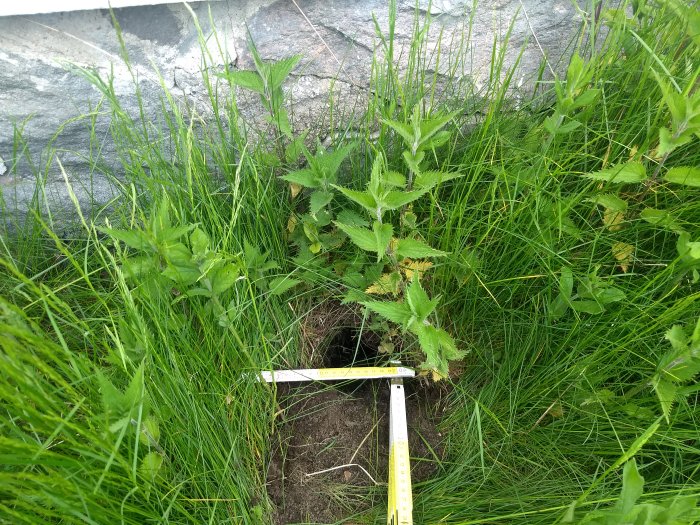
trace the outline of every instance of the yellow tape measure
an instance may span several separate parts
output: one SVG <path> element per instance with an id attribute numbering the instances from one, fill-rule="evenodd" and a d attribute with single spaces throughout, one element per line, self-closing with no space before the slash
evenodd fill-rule
<path id="1" fill-rule="evenodd" d="M 319 381 L 346 380 L 392 378 L 414 377 L 415 373 L 412 369 L 399 366 L 394 366 L 390 367 L 362 367 L 340 368 L 312 369 L 281 370 L 273 371 L 263 371 L 259 374 L 264 382 L 298 382 Z"/>
<path id="2" fill-rule="evenodd" d="M 410 458 L 408 442 L 407 423 L 404 392 L 402 378 L 391 379 L 390 416 L 390 439 L 387 525 L 412 525 L 412 491 L 410 467 Z"/>

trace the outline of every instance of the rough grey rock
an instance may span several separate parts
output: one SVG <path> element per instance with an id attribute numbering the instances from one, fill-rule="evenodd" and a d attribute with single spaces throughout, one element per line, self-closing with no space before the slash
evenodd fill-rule
<path id="1" fill-rule="evenodd" d="M 122 8 L 114 11 L 131 61 L 131 70 L 124 64 L 111 15 L 104 10 L 0 18 L 0 160 L 0 195 L 5 216 L 23 212 L 36 197 L 56 220 L 74 220 L 76 214 L 66 186 L 66 179 L 72 182 L 76 196 L 85 213 L 98 208 L 117 194 L 104 172 L 119 172 L 110 133 L 110 119 L 98 90 L 74 70 L 76 66 L 90 68 L 105 78 L 113 74 L 115 90 L 124 108 L 134 116 L 139 113 L 133 78 L 137 78 L 147 119 L 158 123 L 161 80 L 177 99 L 205 115 L 210 110 L 201 79 L 202 58 L 197 30 L 187 6 L 180 4 Z M 323 131 L 331 86 L 339 114 L 349 119 L 364 107 L 377 40 L 373 19 L 385 33 L 388 29 L 388 2 L 384 0 L 275 0 L 232 0 L 191 3 L 214 62 L 207 64 L 216 70 L 226 64 L 247 70 L 253 64 L 245 43 L 248 30 L 264 59 L 278 59 L 299 53 L 303 58 L 286 88 L 293 107 L 293 127 Z M 517 82 L 526 85 L 545 55 L 555 70 L 580 24 L 579 8 L 569 0 L 482 0 L 473 13 L 471 0 L 419 0 L 419 13 L 432 16 L 433 24 L 426 41 L 427 50 L 437 53 L 439 33 L 444 33 L 437 76 L 446 74 L 450 66 L 478 87 L 487 81 L 494 38 L 503 38 L 514 19 L 510 40 L 505 50 L 505 66 L 512 65 L 524 45 Z M 400 66 L 404 68 L 416 6 L 414 0 L 399 0 L 394 39 Z M 262 109 L 254 96 L 241 92 L 239 104 L 246 119 L 260 119 Z M 473 16 L 471 39 L 457 65 L 455 47 L 466 29 Z M 45 182 L 45 192 L 35 195 L 37 173 Z M 100 165 L 92 163 L 90 152 L 100 152 Z M 65 170 L 65 174 L 49 159 L 59 158 Z M 215 28 L 222 50 L 212 37 Z"/>

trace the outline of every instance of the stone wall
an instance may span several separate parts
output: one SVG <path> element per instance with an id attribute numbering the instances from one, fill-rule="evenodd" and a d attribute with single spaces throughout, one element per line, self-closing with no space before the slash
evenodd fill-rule
<path id="1" fill-rule="evenodd" d="M 113 71 L 115 88 L 127 110 L 137 112 L 132 73 L 137 77 L 149 118 L 157 113 L 161 88 L 157 70 L 174 96 L 206 112 L 207 96 L 201 82 L 201 48 L 191 12 L 182 4 L 121 8 L 113 11 L 120 25 L 132 65 L 131 73 L 120 57 L 120 47 L 109 11 L 99 10 L 0 18 L 0 182 L 5 214 L 25 210 L 35 195 L 35 172 L 43 172 L 47 182 L 40 200 L 57 214 L 72 208 L 64 178 L 55 162 L 44 171 L 49 145 L 61 161 L 84 209 L 107 202 L 114 194 L 109 183 L 89 161 L 88 151 L 100 151 L 107 166 L 114 160 L 114 148 L 109 139 L 109 117 L 99 108 L 100 94 L 88 81 L 71 70 L 71 65 L 89 67 L 106 77 Z M 336 99 L 348 114 L 366 101 L 373 51 L 377 43 L 372 15 L 386 31 L 388 22 L 387 0 L 225 0 L 190 3 L 206 39 L 216 67 L 252 68 L 252 61 L 245 42 L 248 29 L 264 59 L 277 59 L 298 53 L 304 57 L 289 81 L 288 91 L 294 105 L 293 125 L 301 129 L 320 122 L 328 107 L 328 92 L 332 84 Z M 437 36 L 443 31 L 442 69 L 455 60 L 448 52 L 467 31 L 471 17 L 471 39 L 458 71 L 478 85 L 487 79 L 494 38 L 502 38 L 515 20 L 507 49 L 507 64 L 512 64 L 525 44 L 517 83 L 533 76 L 545 54 L 556 70 L 581 23 L 579 11 L 572 0 L 481 0 L 473 13 L 471 0 L 434 0 L 429 8 L 427 0 L 419 0 L 419 9 L 433 17 L 433 28 L 428 39 L 429 49 L 437 49 Z M 416 3 L 412 0 L 399 0 L 396 27 L 397 51 L 405 58 L 411 36 Z M 262 112 L 251 97 L 242 99 L 242 113 L 253 119 Z M 35 164 L 17 160 L 25 147 Z M 89 120 L 72 118 L 94 112 L 94 135 Z M 19 145 L 14 135 L 20 128 L 23 140 Z M 219 43 L 212 36 L 215 28 Z"/>

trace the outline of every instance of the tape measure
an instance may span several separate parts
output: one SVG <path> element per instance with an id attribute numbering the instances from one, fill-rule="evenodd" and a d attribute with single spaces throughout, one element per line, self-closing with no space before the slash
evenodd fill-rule
<path id="1" fill-rule="evenodd" d="M 388 506 L 387 525 L 412 525 L 412 493 L 409 451 L 405 402 L 405 398 L 402 378 L 391 379 L 390 412 L 390 437 L 389 460 Z"/>
<path id="2" fill-rule="evenodd" d="M 390 390 L 390 424 L 387 525 L 412 525 L 412 491 L 405 397 L 402 378 L 415 377 L 415 372 L 407 367 L 395 366 L 393 367 L 366 367 L 262 371 L 259 378 L 266 382 L 297 382 L 387 378 L 391 379 Z"/>
<path id="3" fill-rule="evenodd" d="M 370 379 L 415 377 L 415 372 L 411 369 L 398 366 L 392 367 L 365 367 L 343 368 L 309 369 L 284 370 L 272 371 L 263 371 L 259 374 L 265 382 L 297 382 Z"/>

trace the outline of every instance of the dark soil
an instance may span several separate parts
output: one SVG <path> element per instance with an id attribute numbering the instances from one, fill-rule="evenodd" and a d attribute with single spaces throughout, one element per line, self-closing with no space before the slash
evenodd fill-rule
<path id="1" fill-rule="evenodd" d="M 276 525 L 333 523 L 375 506 L 385 506 L 388 459 L 389 419 L 389 384 L 387 379 L 339 383 L 278 384 L 281 421 L 273 438 L 273 452 L 267 475 L 268 494 L 276 507 L 274 521 Z M 419 379 L 407 379 L 405 385 L 413 484 L 425 480 L 435 473 L 442 458 L 442 438 L 435 428 L 435 424 L 444 406 L 442 402 L 444 391 L 441 387 L 421 383 Z M 347 332 L 335 338 L 323 357 L 325 366 L 343 366 L 359 359 L 370 365 L 377 359 L 371 340 L 360 341 L 360 352 L 355 352 L 358 346 L 352 334 Z"/>

